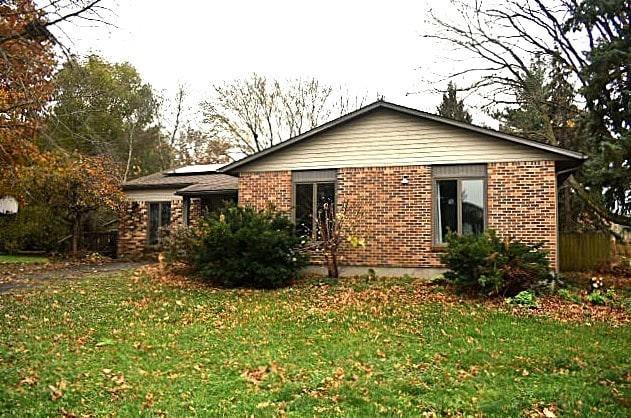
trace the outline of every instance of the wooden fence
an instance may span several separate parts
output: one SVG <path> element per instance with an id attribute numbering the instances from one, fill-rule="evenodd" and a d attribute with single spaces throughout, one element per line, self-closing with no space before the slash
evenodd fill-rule
<path id="1" fill-rule="evenodd" d="M 610 237 L 602 233 L 562 233 L 559 237 L 559 267 L 561 271 L 583 271 L 591 269 L 602 263 L 606 263 L 610 259 L 611 247 Z"/>
<path id="2" fill-rule="evenodd" d="M 626 243 L 628 244 L 617 244 L 614 256 L 618 258 L 622 257 L 625 258 L 627 263 L 629 263 L 631 258 L 631 243 Z"/>
<path id="3" fill-rule="evenodd" d="M 603 233 L 562 233 L 559 237 L 559 267 L 561 271 L 584 271 L 596 268 L 601 265 L 620 261 L 620 257 L 631 257 L 631 245 L 627 244 L 614 244 L 610 236 Z"/>
<path id="4" fill-rule="evenodd" d="M 92 252 L 96 252 L 113 258 L 117 257 L 118 231 L 109 231 L 111 232 L 95 233 L 85 233 L 81 244 L 81 248 Z"/>

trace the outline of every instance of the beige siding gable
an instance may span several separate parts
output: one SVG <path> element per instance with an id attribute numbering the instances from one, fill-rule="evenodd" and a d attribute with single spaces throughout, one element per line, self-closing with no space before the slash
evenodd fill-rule
<path id="1" fill-rule="evenodd" d="M 493 137 L 387 109 L 378 109 L 344 123 L 240 167 L 237 171 L 267 171 L 356 167 L 375 167 L 446 164 L 528 161 L 559 160 L 562 156 L 534 148 Z"/>
<path id="2" fill-rule="evenodd" d="M 178 189 L 142 189 L 140 190 L 127 190 L 124 192 L 128 201 L 143 202 L 156 202 L 173 201 L 182 200 L 182 197 L 175 195 Z"/>

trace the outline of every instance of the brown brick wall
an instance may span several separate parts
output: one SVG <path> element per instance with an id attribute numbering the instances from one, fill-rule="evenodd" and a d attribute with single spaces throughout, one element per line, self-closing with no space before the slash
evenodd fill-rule
<path id="1" fill-rule="evenodd" d="M 190 225 L 196 225 L 199 220 L 203 217 L 203 212 L 200 198 L 192 198 L 189 202 L 189 219 Z"/>
<path id="2" fill-rule="evenodd" d="M 119 225 L 118 252 L 118 257 L 125 257 L 135 253 L 143 251 L 146 245 L 147 235 L 147 205 L 143 202 L 136 202 L 126 201 L 120 218 Z"/>
<path id="3" fill-rule="evenodd" d="M 359 212 L 359 219 L 353 220 L 353 226 L 367 242 L 366 248 L 345 249 L 342 253 L 341 263 L 350 265 L 408 267 L 430 266 L 439 266 L 438 254 L 431 251 L 431 169 L 426 166 L 379 168 L 348 168 L 339 170 L 337 178 L 337 193 L 339 203 L 348 202 L 348 213 Z M 240 179 L 239 204 L 252 204 L 258 208 L 263 208 L 271 202 L 280 210 L 292 211 L 293 203 L 293 192 L 291 171 L 273 172 L 242 173 Z M 401 184 L 402 175 L 409 176 L 409 184 Z"/>
<path id="4" fill-rule="evenodd" d="M 125 257 L 147 251 L 148 229 L 148 207 L 150 202 L 138 202 L 126 201 L 119 223 L 118 257 Z M 183 224 L 183 200 L 175 200 L 171 202 L 171 226 L 176 227 Z"/>
<path id="5" fill-rule="evenodd" d="M 410 166 L 405 167 L 371 168 L 346 168 L 338 170 L 338 203 L 348 202 L 348 212 L 357 211 L 361 219 L 357 235 L 365 237 L 367 243 L 366 248 L 345 249 L 341 263 L 350 265 L 396 267 L 439 267 L 438 253 L 432 251 L 432 198 L 432 187 L 431 168 L 427 166 Z M 401 184 L 403 175 L 408 175 L 409 183 Z"/>
<path id="6" fill-rule="evenodd" d="M 175 227 L 179 227 L 184 225 L 183 211 L 183 200 L 176 200 L 171 202 L 171 222 L 170 226 L 171 228 Z"/>
<path id="7" fill-rule="evenodd" d="M 241 173 L 239 179 L 239 193 L 238 200 L 240 205 L 247 205 L 249 204 L 262 209 L 271 204 L 275 206 L 278 211 L 291 211 L 292 207 L 292 195 L 293 191 L 292 182 L 292 176 L 290 171 L 282 171 L 274 172 L 270 171 L 268 172 L 253 172 Z"/>
<path id="8" fill-rule="evenodd" d="M 344 168 L 338 170 L 337 183 L 338 203 L 348 202 L 348 213 L 359 212 L 354 228 L 367 242 L 366 248 L 344 249 L 340 264 L 364 266 L 401 267 L 442 267 L 439 259 L 440 253 L 433 246 L 433 183 L 430 166 Z M 487 201 L 488 227 L 495 229 L 502 235 L 508 235 L 529 243 L 546 241 L 545 249 L 549 251 L 552 264 L 556 264 L 556 184 L 554 162 L 493 163 L 488 165 Z M 239 204 L 251 204 L 261 209 L 271 202 L 279 209 L 290 211 L 293 205 L 291 171 L 272 172 L 242 173 L 240 179 Z M 403 175 L 408 175 L 409 183 L 401 184 Z"/>
<path id="9" fill-rule="evenodd" d="M 487 187 L 488 199 L 488 228 L 497 230 L 502 236 L 508 236 L 527 243 L 532 244 L 544 241 L 544 249 L 550 252 L 549 258 L 552 266 L 556 266 L 557 257 L 555 244 L 557 239 L 556 218 L 556 201 L 557 191 L 556 186 L 555 165 L 554 161 L 540 161 L 536 162 L 519 162 L 497 163 L 488 164 L 488 183 Z"/>

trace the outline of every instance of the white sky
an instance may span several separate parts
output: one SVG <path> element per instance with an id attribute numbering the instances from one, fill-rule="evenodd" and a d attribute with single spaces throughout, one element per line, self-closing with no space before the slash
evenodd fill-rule
<path id="1" fill-rule="evenodd" d="M 446 75 L 445 63 L 438 69 L 434 61 L 438 47 L 420 36 L 430 6 L 449 7 L 445 0 L 410 1 L 406 0 L 372 1 L 339 0 L 301 1 L 272 0 L 264 1 L 242 0 L 206 1 L 186 0 L 106 0 L 113 13 L 106 18 L 117 27 L 103 28 L 82 27 L 77 24 L 63 28 L 73 41 L 70 45 L 72 51 L 80 55 L 95 53 L 113 62 L 128 61 L 136 67 L 145 81 L 168 97 L 173 96 L 179 82 L 189 87 L 191 109 L 196 110 L 198 102 L 208 95 L 211 85 L 246 77 L 254 73 L 279 79 L 312 76 L 332 86 L 343 86 L 361 96 L 366 94 L 368 103 L 382 95 L 389 101 L 434 113 L 441 98 L 439 94 L 429 94 L 432 86 L 420 84 L 428 70 Z"/>

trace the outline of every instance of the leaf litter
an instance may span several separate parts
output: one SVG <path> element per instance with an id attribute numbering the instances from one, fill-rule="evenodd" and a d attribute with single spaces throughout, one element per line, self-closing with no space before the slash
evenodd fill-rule
<path id="1" fill-rule="evenodd" d="M 281 353 L 272 361 L 250 363 L 233 359 L 226 360 L 226 368 L 236 371 L 244 385 L 254 392 L 275 393 L 285 385 L 300 385 L 305 389 L 294 396 L 307 396 L 336 404 L 343 402 L 345 390 L 355 390 L 362 394 L 371 381 L 380 386 L 384 368 L 379 363 L 385 362 L 420 387 L 432 388 L 416 377 L 444 367 L 450 362 L 448 348 L 429 353 L 425 360 L 411 357 L 404 362 L 392 353 L 393 346 L 401 344 L 401 339 L 416 339 L 421 345 L 424 337 L 424 313 L 448 312 L 482 320 L 489 312 L 498 311 L 518 317 L 541 317 L 584 324 L 589 321 L 614 326 L 629 325 L 629 317 L 621 308 L 573 305 L 557 298 L 539 298 L 540 308 L 535 310 L 516 309 L 499 300 L 491 301 L 459 295 L 449 287 L 420 280 L 380 278 L 372 281 L 361 278 L 342 279 L 338 283 L 322 284 L 312 278 L 298 282 L 295 286 L 270 292 L 240 289 L 230 290 L 209 287 L 195 278 L 181 273 L 161 271 L 157 266 L 148 266 L 129 275 L 127 281 L 130 291 L 127 298 L 112 305 L 110 309 L 123 314 L 134 313 L 130 317 L 131 328 L 169 325 L 179 332 L 178 326 L 207 325 L 207 338 L 250 326 L 254 318 L 263 322 L 277 320 L 281 311 L 299 330 L 301 325 L 320 324 L 306 336 L 305 346 L 315 341 L 313 362 L 324 364 L 319 369 L 329 368 L 323 377 L 310 370 L 296 371 L 296 365 L 283 363 Z M 194 356 L 193 365 L 187 369 L 142 373 L 131 379 L 115 365 L 99 369 L 103 388 L 112 399 L 119 401 L 142 389 L 137 376 L 153 379 L 163 375 L 164 382 L 190 379 L 190 372 L 200 376 L 204 363 Z M 51 343 L 58 349 L 74 340 L 83 339 L 77 346 L 82 353 L 101 352 L 106 356 L 122 348 L 127 337 L 125 328 L 120 326 L 94 338 L 94 330 L 78 328 L 73 333 L 52 335 Z M 358 352 L 350 360 L 327 363 L 317 354 L 319 342 L 323 342 L 338 330 L 345 330 L 350 335 L 364 336 L 374 343 L 370 353 Z M 87 284 L 74 290 L 79 298 L 74 302 L 58 298 L 54 310 L 70 312 L 67 317 L 49 318 L 50 324 L 65 321 L 71 326 L 76 319 L 68 302 L 84 304 L 98 299 L 92 294 L 108 288 L 106 283 Z M 33 371 L 24 373 L 16 382 L 18 386 L 26 389 L 42 383 L 49 390 L 51 402 L 63 399 L 69 384 L 60 379 L 51 384 Z M 458 364 L 448 378 L 464 382 L 476 380 L 477 376 L 485 374 L 491 366 L 483 363 L 469 364 Z M 127 342 L 141 357 L 177 348 L 169 342 L 155 348 L 140 335 L 135 335 L 133 340 Z M 164 408 L 159 405 L 159 391 L 154 388 L 137 396 L 139 405 L 159 415 Z M 28 332 L 44 320 L 26 310 L 24 314 L 8 313 L 10 320 L 24 322 L 21 329 Z M 449 316 L 439 316 L 434 326 L 447 339 L 456 337 Z M 243 336 L 243 343 L 256 347 L 264 347 L 268 341 L 264 334 L 257 335 L 250 329 Z M 280 416 L 288 404 L 261 399 L 256 405 L 259 409 L 274 408 Z M 535 406 L 530 413 L 546 417 L 546 410 L 557 415 L 557 407 L 553 404 Z M 205 295 L 221 293 L 221 305 L 194 297 L 198 291 Z M 37 294 L 24 292 L 12 296 L 23 299 L 27 304 L 36 300 Z M 479 346 L 478 335 L 473 333 L 462 338 L 473 347 Z M 532 369 L 521 367 L 519 374 L 531 378 Z M 319 406 L 324 414 L 335 409 L 324 404 Z M 367 393 L 360 395 L 370 401 L 371 395 Z M 314 339 L 314 330 L 323 340 Z M 273 306 L 268 303 L 271 296 L 274 300 Z M 621 404 L 627 398 L 619 395 Z"/>

